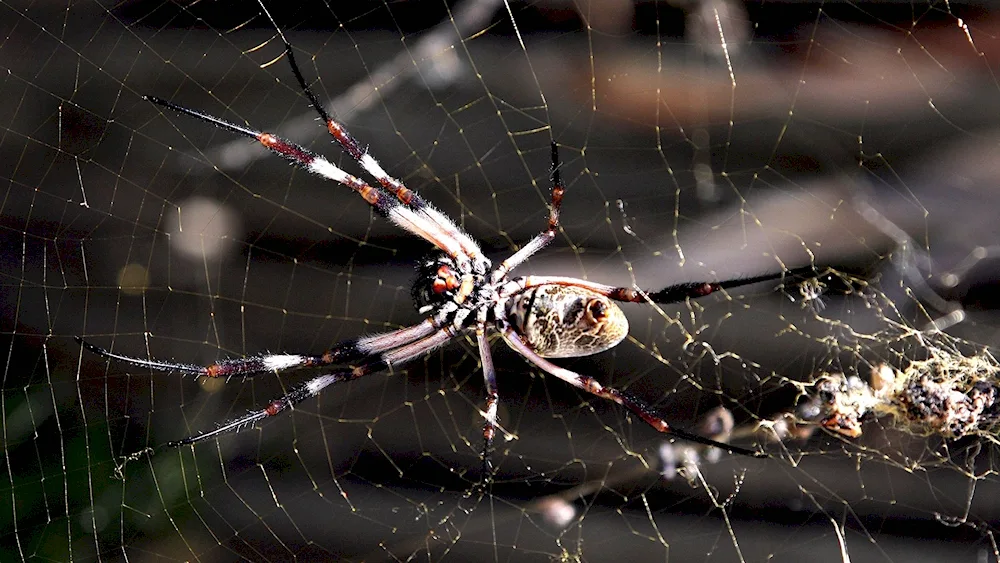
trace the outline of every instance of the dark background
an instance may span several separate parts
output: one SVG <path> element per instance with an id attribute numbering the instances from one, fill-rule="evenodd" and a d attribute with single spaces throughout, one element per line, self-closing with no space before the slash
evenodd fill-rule
<path id="1" fill-rule="evenodd" d="M 482 384 L 473 340 L 464 339 L 400 371 L 329 389 L 291 414 L 192 448 L 161 447 L 276 397 L 306 376 L 286 373 L 223 385 L 133 369 L 79 351 L 77 334 L 119 353 L 198 363 L 262 351 L 318 352 L 341 339 L 413 323 L 419 318 L 409 299 L 413 263 L 429 249 L 372 214 L 362 200 L 271 157 L 239 161 L 249 144 L 197 121 L 163 112 L 140 98 L 148 94 L 292 137 L 354 171 L 311 117 L 284 59 L 273 29 L 254 2 L 65 4 L 0 3 L 0 138 L 3 384 L 2 559 L 115 560 L 466 559 L 606 559 L 617 556 L 681 560 L 842 561 L 835 526 L 842 527 L 851 561 L 994 560 L 994 444 L 916 439 L 873 420 L 856 443 L 818 434 L 806 442 L 770 446 L 779 459 L 764 461 L 729 456 L 703 466 L 705 482 L 659 478 L 658 436 L 617 408 L 536 373 L 501 343 L 495 343 L 504 426 L 518 438 L 499 445 L 495 485 L 479 489 Z M 822 311 L 803 306 L 797 288 L 766 285 L 657 310 L 629 305 L 632 337 L 612 352 L 564 364 L 641 395 L 686 428 L 719 404 L 748 424 L 791 406 L 795 381 L 834 368 L 866 375 L 868 364 L 920 350 L 885 318 L 918 328 L 960 310 L 965 318 L 949 332 L 987 346 L 995 340 L 995 168 L 1000 95 L 995 72 L 998 27 L 990 6 L 913 3 L 518 3 L 499 8 L 457 40 L 452 30 L 427 56 L 419 41 L 462 4 L 421 1 L 270 7 L 321 99 L 338 99 L 337 112 L 389 170 L 461 223 L 494 259 L 501 259 L 545 226 L 549 141 L 559 141 L 567 190 L 560 237 L 524 270 L 653 288 L 683 281 L 743 276 L 809 264 L 857 275 L 873 284 L 859 294 L 845 295 L 834 277 Z M 546 521 L 558 500 L 572 503 L 579 518 L 564 529 Z M 712 33 L 726 28 L 728 59 Z M 380 72 L 402 52 L 402 64 L 387 75 Z"/>

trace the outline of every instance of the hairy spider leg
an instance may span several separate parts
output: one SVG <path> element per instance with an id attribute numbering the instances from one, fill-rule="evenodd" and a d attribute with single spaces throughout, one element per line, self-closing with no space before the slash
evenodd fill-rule
<path id="1" fill-rule="evenodd" d="M 325 158 L 299 145 L 272 134 L 237 125 L 217 117 L 181 106 L 156 97 L 146 95 L 144 99 L 172 110 L 210 123 L 219 128 L 240 134 L 257 140 L 262 146 L 313 173 L 341 184 L 355 191 L 381 215 L 405 230 L 426 240 L 447 254 L 457 257 L 463 251 L 460 244 L 447 229 L 443 228 L 425 214 L 416 211 L 377 188 L 371 186 L 363 180 L 344 171 Z"/>
<path id="2" fill-rule="evenodd" d="M 559 215 L 565 190 L 561 180 L 560 165 L 557 142 L 553 141 L 551 145 L 551 156 L 552 160 L 550 176 L 551 186 L 551 196 L 550 211 L 547 228 L 532 239 L 500 264 L 491 275 L 491 282 L 497 283 L 506 277 L 510 271 L 550 244 L 555 237 L 559 224 Z"/>
<path id="3" fill-rule="evenodd" d="M 395 195 L 399 202 L 433 222 L 456 243 L 461 252 L 448 253 L 461 266 L 474 266 L 475 271 L 480 274 L 485 274 L 490 264 L 478 244 L 449 218 L 432 206 L 417 193 L 407 188 L 401 181 L 387 173 L 373 156 L 366 149 L 362 149 L 360 144 L 342 123 L 332 118 L 320 102 L 305 79 L 295 58 L 292 46 L 261 0 L 259 2 L 260 6 L 271 22 L 284 45 L 285 53 L 292 71 L 301 89 L 307 97 L 311 105 L 325 124 L 329 132 L 344 150 L 387 191 Z"/>
<path id="4" fill-rule="evenodd" d="M 404 364 L 433 350 L 447 343 L 455 336 L 456 332 L 451 326 L 447 326 L 421 339 L 384 353 L 377 359 L 355 366 L 338 369 L 312 378 L 296 386 L 279 398 L 271 401 L 261 409 L 248 411 L 245 415 L 223 422 L 211 431 L 191 436 L 178 441 L 168 442 L 167 445 L 174 447 L 192 444 L 230 432 L 236 432 L 265 418 L 274 416 L 309 398 L 314 397 L 331 384 L 357 379 L 365 375 Z"/>
<path id="5" fill-rule="evenodd" d="M 484 440 L 482 460 L 483 476 L 487 480 L 492 473 L 492 465 L 491 458 L 494 439 L 498 424 L 497 417 L 499 402 L 498 388 L 495 367 L 492 359 L 492 355 L 486 335 L 486 327 L 485 322 L 479 322 L 476 327 L 476 334 L 486 390 L 486 401 L 484 413 L 485 422 L 483 428 L 483 436 Z"/>
<path id="6" fill-rule="evenodd" d="M 812 277 L 816 272 L 812 265 L 770 274 L 727 280 L 720 282 L 686 282 L 674 285 L 655 291 L 642 291 L 627 287 L 618 287 L 570 277 L 554 276 L 526 276 L 512 280 L 503 287 L 500 293 L 501 297 L 511 296 L 530 288 L 545 285 L 557 285 L 579 287 L 589 290 L 620 302 L 671 304 L 681 302 L 688 298 L 695 299 L 723 290 L 746 286 L 769 281 L 783 280 L 787 278 Z"/>
<path id="7" fill-rule="evenodd" d="M 483 430 L 484 443 L 483 452 L 483 475 L 488 478 L 492 472 L 491 453 L 498 424 L 497 417 L 499 399 L 495 368 L 486 333 L 487 324 L 490 308 L 484 307 L 479 312 L 477 319 L 476 333 L 486 390 L 486 402 L 484 414 L 485 422 Z M 551 163 L 550 181 L 552 185 L 550 211 L 547 228 L 532 239 L 520 249 L 501 263 L 491 274 L 491 283 L 496 284 L 506 277 L 511 270 L 550 244 L 555 237 L 559 224 L 559 214 L 564 193 L 564 189 L 561 179 L 558 146 L 553 140 L 551 144 Z M 494 315 L 501 318 L 504 303 L 501 299 L 495 306 Z"/>
<path id="8" fill-rule="evenodd" d="M 659 432 L 675 436 L 681 439 L 709 446 L 714 446 L 730 453 L 760 458 L 769 457 L 767 453 L 734 446 L 714 440 L 671 426 L 658 414 L 656 410 L 637 397 L 609 386 L 604 386 L 592 378 L 556 365 L 535 353 L 520 337 L 510 324 L 502 319 L 498 321 L 499 328 L 511 346 L 533 364 L 544 371 L 584 391 L 624 406 L 637 415 L 646 423 Z"/>
<path id="9" fill-rule="evenodd" d="M 241 358 L 228 359 L 206 366 L 137 358 L 111 352 L 89 342 L 78 336 L 74 338 L 84 348 L 100 356 L 113 359 L 135 367 L 167 372 L 175 371 L 196 376 L 219 377 L 251 377 L 260 374 L 292 369 L 328 366 L 362 359 L 398 348 L 430 335 L 442 325 L 433 318 L 429 318 L 420 323 L 394 331 L 345 340 L 338 343 L 321 355 L 277 354 L 264 354 Z"/>
<path id="10" fill-rule="evenodd" d="M 193 444 L 231 432 L 236 432 L 265 418 L 276 415 L 285 410 L 306 399 L 314 396 L 322 389 L 333 383 L 352 380 L 376 371 L 387 368 L 381 360 L 354 367 L 338 369 L 330 373 L 317 376 L 305 382 L 295 386 L 279 399 L 272 400 L 262 409 L 248 411 L 245 415 L 221 423 L 213 430 L 186 437 L 180 440 L 167 442 L 167 447 L 177 447 Z"/>

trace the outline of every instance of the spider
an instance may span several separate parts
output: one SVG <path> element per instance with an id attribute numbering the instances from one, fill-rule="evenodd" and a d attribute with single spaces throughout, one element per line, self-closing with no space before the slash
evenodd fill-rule
<path id="1" fill-rule="evenodd" d="M 689 282 L 649 292 L 626 287 L 616 287 L 570 277 L 534 276 L 510 277 L 510 272 L 551 243 L 560 227 L 559 216 L 564 190 L 560 175 L 557 143 L 551 143 L 551 197 L 547 228 L 495 267 L 470 235 L 384 169 L 341 124 L 328 114 L 305 80 L 295 60 L 291 44 L 275 24 L 296 82 L 335 140 L 377 182 L 374 186 L 348 173 L 325 158 L 293 142 L 151 96 L 144 96 L 147 101 L 252 139 L 297 166 L 356 191 L 379 214 L 406 231 L 431 243 L 440 252 L 418 264 L 412 295 L 424 320 L 406 328 L 342 341 L 320 355 L 266 354 L 223 360 L 207 366 L 137 358 L 114 353 L 77 337 L 78 343 L 95 354 L 136 367 L 210 377 L 246 377 L 299 368 L 328 368 L 260 408 L 221 423 L 215 429 L 166 444 L 170 446 L 193 444 L 237 430 L 283 412 L 316 395 L 331 384 L 354 380 L 371 373 L 399 367 L 466 334 L 475 333 L 486 388 L 483 435 L 484 468 L 490 469 L 489 458 L 497 428 L 498 384 L 486 333 L 498 331 L 509 346 L 541 370 L 584 391 L 622 405 L 659 432 L 737 454 L 765 458 L 767 453 L 736 447 L 674 427 L 645 402 L 623 390 L 601 384 L 593 378 L 562 367 L 546 359 L 588 356 L 610 349 L 627 337 L 628 321 L 616 302 L 671 304 L 722 290 L 797 275 L 797 270 L 718 282 Z"/>

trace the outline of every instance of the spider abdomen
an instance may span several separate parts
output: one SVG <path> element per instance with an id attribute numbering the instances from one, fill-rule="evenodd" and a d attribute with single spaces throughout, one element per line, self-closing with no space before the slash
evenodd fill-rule
<path id="1" fill-rule="evenodd" d="M 584 288 L 562 285 L 546 284 L 531 288 L 511 298 L 507 307 L 507 319 L 534 352 L 543 357 L 577 357 L 595 354 L 614 347 L 623 340 L 628 333 L 628 321 L 621 309 L 613 302 L 604 296 Z"/>

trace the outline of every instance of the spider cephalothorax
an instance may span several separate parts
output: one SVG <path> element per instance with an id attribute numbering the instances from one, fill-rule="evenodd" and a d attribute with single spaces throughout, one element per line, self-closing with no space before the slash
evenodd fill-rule
<path id="1" fill-rule="evenodd" d="M 464 269 L 453 259 L 446 254 L 437 252 L 430 255 L 419 261 L 416 268 L 416 276 L 411 289 L 411 295 L 418 312 L 424 314 L 449 302 L 464 304 L 477 287 L 481 287 L 487 280 L 486 274 L 473 271 L 471 266 L 467 265 Z M 491 265 L 486 261 L 487 268 Z"/>
<path id="2" fill-rule="evenodd" d="M 320 355 L 268 354 L 225 360 L 206 367 L 118 355 L 79 339 L 90 351 L 142 368 L 212 377 L 250 376 L 298 368 L 321 368 L 319 374 L 289 389 L 287 393 L 264 406 L 218 425 L 214 430 L 185 438 L 170 445 L 191 444 L 229 432 L 278 414 L 334 384 L 407 363 L 466 334 L 476 335 L 486 390 L 483 460 L 487 460 L 497 425 L 498 389 L 487 333 L 499 332 L 510 347 L 543 371 L 584 391 L 623 405 L 659 432 L 747 455 L 764 455 L 674 428 L 641 399 L 550 362 L 546 359 L 592 355 L 618 345 L 628 333 L 628 322 L 616 302 L 669 304 L 696 298 L 724 289 L 784 278 L 788 271 L 720 282 L 687 282 L 650 292 L 602 284 L 570 277 L 540 276 L 509 277 L 510 272 L 551 243 L 559 231 L 559 215 L 564 189 L 560 180 L 557 144 L 551 143 L 552 181 L 547 227 L 495 267 L 470 235 L 391 175 L 355 140 L 343 125 L 332 118 L 314 96 L 295 62 L 292 46 L 279 31 L 291 69 L 302 90 L 336 141 L 377 183 L 371 185 L 310 150 L 269 133 L 261 132 L 153 97 L 145 98 L 156 104 L 250 138 L 299 167 L 343 185 L 360 195 L 375 211 L 409 233 L 427 241 L 440 251 L 418 263 L 418 277 L 411 292 L 423 321 L 393 331 L 345 340 Z"/>

